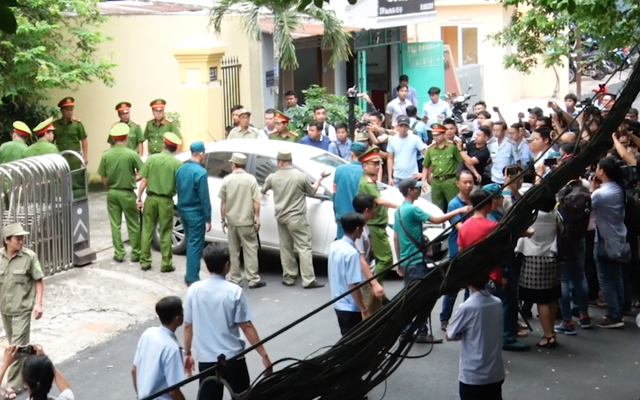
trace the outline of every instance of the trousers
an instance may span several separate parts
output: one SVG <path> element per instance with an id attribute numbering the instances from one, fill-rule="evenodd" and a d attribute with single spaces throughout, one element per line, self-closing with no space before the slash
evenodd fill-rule
<path id="1" fill-rule="evenodd" d="M 178 210 L 180 218 L 184 227 L 185 239 L 187 242 L 187 247 L 186 256 L 187 260 L 185 280 L 188 283 L 199 281 L 199 275 L 201 264 L 202 253 L 205 245 L 205 239 L 206 221 L 203 220 L 202 213 L 194 211 Z"/>
<path id="2" fill-rule="evenodd" d="M 230 281 L 239 284 L 242 280 L 242 275 L 240 267 L 240 256 L 242 251 L 244 263 L 244 269 L 246 278 L 250 285 L 260 282 L 258 251 L 258 242 L 257 233 L 253 224 L 248 226 L 229 226 L 227 230 L 230 258 Z"/>
<path id="3" fill-rule="evenodd" d="M 73 198 L 76 199 L 86 196 L 86 169 L 82 169 L 82 162 L 76 157 L 72 155 L 67 155 L 63 157 L 67 160 L 71 171 L 72 186 L 73 194 Z M 79 150 L 78 153 L 82 153 Z"/>
<path id="4" fill-rule="evenodd" d="M 447 212 L 448 204 L 458 193 L 459 191 L 455 184 L 455 178 L 448 179 L 443 181 L 438 179 L 433 178 L 431 181 L 431 195 L 432 203 L 439 207 L 445 214 Z"/>
<path id="5" fill-rule="evenodd" d="M 304 287 L 315 281 L 315 275 L 311 243 L 311 230 L 308 222 L 306 216 L 299 216 L 285 223 L 278 221 L 278 229 L 280 248 L 280 257 L 283 270 L 283 282 L 292 283 L 297 279 L 298 273 L 298 268 L 295 257 L 295 253 L 297 253 L 300 261 L 300 274 L 302 278 L 302 283 Z"/>
<path id="6" fill-rule="evenodd" d="M 161 269 L 164 270 L 172 268 L 172 234 L 174 210 L 174 203 L 171 197 L 148 195 L 145 201 L 143 211 L 143 219 L 141 240 L 140 263 L 143 268 L 151 267 L 152 262 L 151 253 L 151 247 L 152 237 L 156 226 L 159 226 L 160 240 L 160 249 L 162 256 Z"/>
<path id="7" fill-rule="evenodd" d="M 130 245 L 132 249 L 131 254 L 132 261 L 139 261 L 140 257 L 140 213 L 136 206 L 136 196 L 133 190 L 129 190 L 109 189 L 107 195 L 107 206 L 112 236 L 112 240 L 114 248 L 114 257 L 119 260 L 123 260 L 125 256 L 125 250 L 121 235 L 122 215 L 124 215 L 129 236 Z"/>
<path id="8" fill-rule="evenodd" d="M 376 226 L 368 225 L 373 255 L 376 261 L 375 271 L 377 275 L 382 271 L 388 269 L 393 263 L 393 255 L 389 241 L 388 235 L 384 226 Z M 381 284 L 386 274 L 386 272 L 377 276 L 377 281 Z"/>
<path id="9" fill-rule="evenodd" d="M 482 385 L 470 385 L 460 382 L 459 387 L 459 392 L 461 400 L 502 400 L 502 393 L 501 389 L 504 381 L 494 383 Z"/>
<path id="10" fill-rule="evenodd" d="M 2 321 L 9 345 L 26 345 L 30 343 L 30 334 L 31 312 L 27 312 L 19 315 L 6 315 L 2 314 Z M 7 375 L 7 387 L 17 390 L 23 388 L 22 369 L 24 364 L 25 358 L 20 358 L 9 367 Z"/>
<path id="11" fill-rule="evenodd" d="M 222 378 L 227 382 L 235 394 L 239 394 L 250 388 L 250 378 L 245 358 L 240 359 L 228 362 L 224 370 Z M 215 369 L 212 373 L 200 378 L 200 389 L 198 398 L 195 400 L 223 400 L 224 386 L 213 379 L 205 380 L 208 377 L 215 376 Z M 200 372 L 208 369 L 216 365 L 216 363 L 211 363 L 199 362 L 198 368 Z"/>

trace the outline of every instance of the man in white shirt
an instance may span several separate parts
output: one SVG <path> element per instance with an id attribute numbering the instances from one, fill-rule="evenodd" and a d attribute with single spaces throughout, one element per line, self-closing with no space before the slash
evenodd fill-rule
<path id="1" fill-rule="evenodd" d="M 334 126 L 327 122 L 327 113 L 325 107 L 321 106 L 315 106 L 313 112 L 314 120 L 323 124 L 321 132 L 323 135 L 328 137 L 331 142 L 335 142 L 338 140 L 336 130 Z"/>
<path id="2" fill-rule="evenodd" d="M 406 85 L 408 88 L 407 98 L 417 109 L 418 105 L 418 97 L 415 88 L 411 87 L 409 83 L 409 77 L 406 75 L 401 75 L 399 79 L 399 85 Z M 392 99 L 398 98 L 398 92 L 397 87 L 392 90 Z"/>
<path id="3" fill-rule="evenodd" d="M 390 123 L 389 127 L 392 127 L 396 125 L 397 118 L 402 115 L 406 115 L 406 108 L 411 105 L 414 105 L 407 99 L 408 91 L 408 85 L 401 84 L 397 87 L 398 97 L 389 102 L 386 107 L 386 119 L 387 123 Z"/>
<path id="4" fill-rule="evenodd" d="M 437 87 L 431 87 L 428 93 L 431 101 L 426 102 L 423 107 L 423 120 L 426 124 L 429 137 L 432 137 L 431 132 L 431 126 L 434 124 L 442 124 L 445 119 L 452 116 L 451 108 L 449 103 L 440 99 L 441 90 Z"/>
<path id="5" fill-rule="evenodd" d="M 270 134 L 272 134 L 276 132 L 275 118 L 276 110 L 271 108 L 264 111 L 264 121 L 265 125 L 261 130 L 260 128 L 258 139 L 268 139 Z"/>
<path id="6" fill-rule="evenodd" d="M 455 316 L 449 322 L 446 335 L 446 341 L 462 341 L 462 346 L 459 365 L 459 393 L 461 400 L 502 400 L 502 393 L 501 389 L 505 378 L 504 366 L 502 356 L 503 313 L 501 300 L 489 293 L 486 289 L 488 279 L 478 281 L 470 286 L 471 295 L 459 308 Z"/>

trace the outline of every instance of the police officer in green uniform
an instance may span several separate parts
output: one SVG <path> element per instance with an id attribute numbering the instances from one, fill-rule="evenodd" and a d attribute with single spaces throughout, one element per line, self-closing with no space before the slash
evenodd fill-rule
<path id="1" fill-rule="evenodd" d="M 177 136 L 180 140 L 182 137 L 175 122 L 169 118 L 165 118 L 165 109 L 166 101 L 162 99 L 155 99 L 150 104 L 154 118 L 147 122 L 144 132 L 144 139 L 148 141 L 148 154 L 150 155 L 159 153 L 163 151 L 164 134 L 170 132 Z"/>
<path id="2" fill-rule="evenodd" d="M 324 284 L 318 283 L 316 279 L 313 264 L 311 240 L 311 231 L 307 216 L 306 196 L 313 196 L 317 191 L 322 181 L 327 175 L 323 174 L 311 185 L 306 174 L 293 167 L 291 151 L 283 149 L 278 152 L 277 156 L 278 170 L 267 177 L 262 187 L 261 191 L 264 196 L 269 190 L 273 190 L 275 214 L 278 225 L 281 264 L 283 269 L 283 279 L 282 284 L 286 286 L 294 286 L 298 275 L 298 268 L 295 257 L 295 252 L 300 257 L 300 269 L 303 287 L 309 289 L 324 287 Z"/>
<path id="3" fill-rule="evenodd" d="M 268 135 L 269 140 L 277 140 L 293 142 L 299 142 L 300 138 L 298 134 L 289 130 L 288 126 L 290 118 L 286 116 L 280 112 L 277 112 L 274 118 L 275 125 L 276 131 Z"/>
<path id="4" fill-rule="evenodd" d="M 74 98 L 70 97 L 66 97 L 58 103 L 62 116 L 60 119 L 54 121 L 55 133 L 54 143 L 61 152 L 67 150 L 75 151 L 81 154 L 86 166 L 88 162 L 88 144 L 86 132 L 81 120 L 73 117 L 74 109 Z M 83 167 L 81 161 L 75 156 L 69 155 L 64 157 L 69 164 L 72 174 L 72 181 L 74 198 L 83 197 L 86 195 L 86 171 L 72 172 Z"/>
<path id="5" fill-rule="evenodd" d="M 56 146 L 52 143 L 54 139 L 54 133 L 55 129 L 53 123 L 53 118 L 49 118 L 42 122 L 34 128 L 34 132 L 38 140 L 34 143 L 30 145 L 24 154 L 24 157 L 29 157 L 50 154 L 59 154 L 60 152 Z"/>
<path id="6" fill-rule="evenodd" d="M 0 164 L 14 161 L 23 158 L 24 154 L 28 147 L 25 142 L 31 137 L 31 131 L 25 123 L 20 121 L 13 122 L 13 128 L 12 141 L 4 143 L 0 148 Z"/>
<path id="7" fill-rule="evenodd" d="M 154 230 L 159 224 L 160 238 L 160 250 L 162 255 L 161 272 L 171 272 L 175 270 L 172 263 L 172 234 L 174 210 L 174 202 L 172 197 L 176 195 L 175 174 L 182 164 L 174 155 L 182 141 L 175 133 L 169 132 L 164 134 L 163 152 L 149 156 L 140 173 L 141 180 L 136 201 L 138 209 L 143 209 L 140 262 L 142 270 L 150 270 L 152 261 L 150 247 Z M 147 189 L 147 196 L 143 206 L 141 196 Z"/>
<path id="8" fill-rule="evenodd" d="M 19 222 L 3 227 L 2 234 L 4 245 L 0 250 L 0 312 L 4 329 L 9 345 L 26 345 L 30 343 L 30 327 L 32 315 L 37 320 L 42 317 L 43 311 L 44 274 L 37 256 L 32 250 L 24 247 L 24 236 L 29 234 Z M 21 358 L 9 367 L 5 392 L 5 398 L 13 398 L 23 390 L 22 369 L 25 359 Z"/>
<path id="9" fill-rule="evenodd" d="M 448 142 L 445 136 L 446 126 L 439 124 L 432 124 L 432 129 L 433 143 L 427 149 L 423 162 L 422 181 L 425 189 L 427 181 L 431 186 L 431 201 L 442 210 L 446 213 L 449 202 L 456 197 L 459 191 L 455 184 L 456 176 L 459 167 L 464 161 L 456 145 Z"/>
<path id="10" fill-rule="evenodd" d="M 370 238 L 374 256 L 376 261 L 376 274 L 377 274 L 393 265 L 393 255 L 386 229 L 388 222 L 388 208 L 397 208 L 399 205 L 383 199 L 377 186 L 377 178 L 381 162 L 378 148 L 374 146 L 363 153 L 358 159 L 362 163 L 363 173 L 358 188 L 358 192 L 375 196 L 377 205 L 374 217 L 367 222 L 370 234 Z M 381 284 L 385 274 L 381 274 L 377 279 Z"/>
<path id="11" fill-rule="evenodd" d="M 97 173 L 101 176 L 103 185 L 107 192 L 107 206 L 111 229 L 114 248 L 114 261 L 123 262 L 125 255 L 125 251 L 121 236 L 122 214 L 125 218 L 131 247 L 131 262 L 138 262 L 140 258 L 140 223 L 139 212 L 136 205 L 136 196 L 134 192 L 136 188 L 136 174 L 142 170 L 144 164 L 137 152 L 127 147 L 128 137 L 130 126 L 125 123 L 118 123 L 110 130 L 110 137 L 113 138 L 114 146 L 110 149 L 103 153 Z"/>
<path id="12" fill-rule="evenodd" d="M 143 148 L 144 136 L 141 127 L 135 121 L 131 120 L 130 115 L 131 103 L 127 102 L 122 102 L 117 104 L 115 108 L 121 121 L 114 124 L 114 126 L 119 123 L 123 123 L 130 127 L 128 134 L 128 139 L 125 146 L 139 154 L 139 156 L 143 156 Z M 107 142 L 112 146 L 115 144 L 113 136 L 109 135 Z"/>

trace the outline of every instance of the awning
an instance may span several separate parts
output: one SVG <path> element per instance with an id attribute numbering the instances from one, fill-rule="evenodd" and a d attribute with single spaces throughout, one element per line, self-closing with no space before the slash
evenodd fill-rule
<path id="1" fill-rule="evenodd" d="M 405 26 L 423 23 L 435 22 L 436 17 L 435 0 L 358 0 L 356 4 L 346 6 L 343 18 L 346 24 L 360 27 L 364 29 L 381 29 L 405 27 Z"/>
<path id="2" fill-rule="evenodd" d="M 324 26 L 322 23 L 315 21 L 305 21 L 298 27 L 294 31 L 292 35 L 294 39 L 298 39 L 318 36 L 322 36 L 324 33 Z M 262 32 L 265 33 L 273 34 L 274 28 L 274 19 L 270 16 L 260 17 L 259 26 Z M 347 26 L 343 25 L 343 28 L 349 32 L 354 32 L 362 30 L 364 28 L 353 26 Z"/>

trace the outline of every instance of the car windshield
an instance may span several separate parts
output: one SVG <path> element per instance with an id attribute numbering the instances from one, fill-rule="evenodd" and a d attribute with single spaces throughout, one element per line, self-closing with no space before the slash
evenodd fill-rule
<path id="1" fill-rule="evenodd" d="M 337 167 L 346 163 L 344 160 L 329 153 L 324 153 L 326 154 L 321 154 L 317 156 L 310 158 L 310 160 L 323 165 L 324 166 L 328 166 L 333 168 L 337 168 Z"/>

